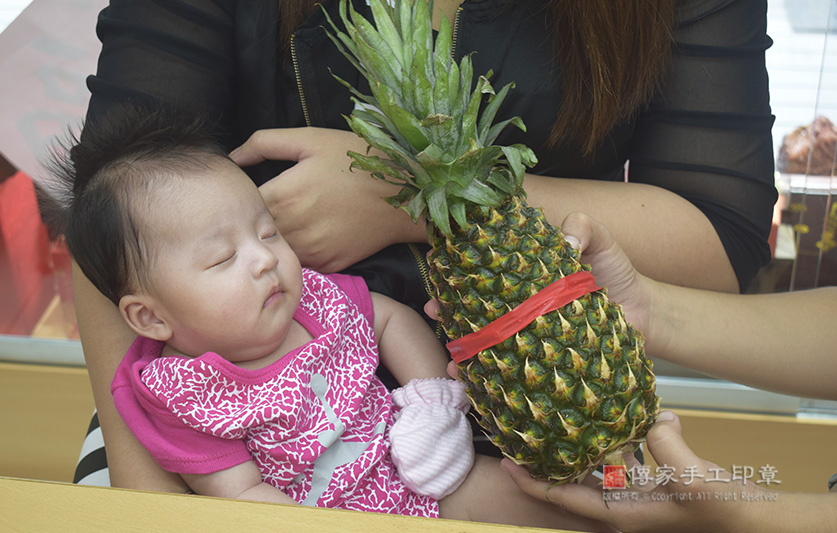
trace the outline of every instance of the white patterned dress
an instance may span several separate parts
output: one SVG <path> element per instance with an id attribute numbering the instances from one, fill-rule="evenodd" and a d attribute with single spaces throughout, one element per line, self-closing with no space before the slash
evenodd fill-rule
<path id="1" fill-rule="evenodd" d="M 326 276 L 303 269 L 304 291 L 294 318 L 308 330 L 314 339 L 264 369 L 250 370 L 237 367 L 213 352 L 194 358 L 160 356 L 165 343 L 138 337 L 122 360 L 112 385 L 115 404 L 126 423 L 163 469 L 179 473 L 205 474 L 232 467 L 252 458 L 260 468 L 264 480 L 304 505 L 433 517 L 438 517 L 438 502 L 412 492 L 402 483 L 390 458 L 388 435 L 393 409 L 390 394 L 375 374 L 378 358 L 371 299 L 362 279 L 339 275 Z"/>

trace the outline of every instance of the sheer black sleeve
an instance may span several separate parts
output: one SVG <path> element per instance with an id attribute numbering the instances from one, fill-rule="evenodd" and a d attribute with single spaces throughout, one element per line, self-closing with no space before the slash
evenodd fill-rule
<path id="1" fill-rule="evenodd" d="M 96 75 L 87 79 L 92 96 L 87 115 L 94 117 L 118 102 L 133 99 L 153 99 L 210 110 L 220 115 L 227 115 L 234 91 L 233 16 L 214 2 L 196 1 L 113 0 L 99 15 L 97 33 L 102 43 Z"/>
<path id="2" fill-rule="evenodd" d="M 100 14 L 97 26 L 97 33 L 102 43 L 96 75 L 88 77 L 88 86 L 92 94 L 88 112 L 89 121 L 115 104 L 132 99 L 142 99 L 172 103 L 184 108 L 203 112 L 216 119 L 231 148 L 246 139 L 238 126 L 241 107 L 254 107 L 252 95 L 242 94 L 241 87 L 264 86 L 253 82 L 248 65 L 243 65 L 243 57 L 262 64 L 258 73 L 270 79 L 275 69 L 275 10 L 260 9 L 259 5 L 271 5 L 270 2 L 237 2 L 230 0 L 113 0 Z M 264 39 L 272 39 L 274 44 L 259 47 L 270 57 L 261 58 L 257 53 L 243 51 L 241 41 L 256 42 L 251 33 L 244 40 L 240 34 L 242 26 Z M 272 96 L 265 102 L 274 102 Z"/>
<path id="3" fill-rule="evenodd" d="M 223 143 L 231 149 L 241 144 L 257 129 L 276 127 L 278 38 L 277 31 L 277 2 L 222 0 L 113 0 L 99 15 L 97 33 L 102 43 L 96 74 L 88 78 L 88 86 L 92 94 L 87 115 L 88 122 L 114 105 L 127 100 L 141 100 L 174 104 L 182 109 L 203 113 L 216 122 Z M 283 167 L 274 161 L 245 169 L 258 184 L 276 175 Z"/>
<path id="4" fill-rule="evenodd" d="M 675 33 L 676 46 L 671 67 L 660 94 L 639 118 L 631 148 L 629 172 L 629 181 L 652 184 L 677 193 L 697 206 L 713 224 L 725 248 L 743 291 L 770 255 L 767 241 L 776 197 L 771 130 L 774 118 L 769 105 L 768 77 L 765 65 L 765 51 L 772 43 L 766 32 L 766 0 L 690 1 L 680 2 L 679 25 Z"/>

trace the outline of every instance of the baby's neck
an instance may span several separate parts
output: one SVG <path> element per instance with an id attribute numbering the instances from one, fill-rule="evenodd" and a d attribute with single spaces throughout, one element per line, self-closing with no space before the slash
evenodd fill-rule
<path id="1" fill-rule="evenodd" d="M 293 320 L 287 334 L 279 347 L 273 351 L 251 359 L 240 361 L 229 361 L 234 365 L 244 369 L 253 370 L 264 368 L 274 363 L 289 353 L 309 342 L 313 337 L 304 326 L 295 320 Z M 195 358 L 204 354 L 202 353 L 188 354 L 181 351 L 167 342 L 162 351 L 161 356 L 167 356 L 191 358 Z M 225 354 L 210 349 L 203 353 L 214 352 L 225 359 L 230 360 Z"/>

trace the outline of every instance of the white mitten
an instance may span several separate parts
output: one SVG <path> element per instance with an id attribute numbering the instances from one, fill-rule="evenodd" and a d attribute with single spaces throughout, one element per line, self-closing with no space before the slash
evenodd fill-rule
<path id="1" fill-rule="evenodd" d="M 470 406 L 462 384 L 454 380 L 438 378 L 412 380 L 392 393 L 393 403 L 401 409 L 394 414 L 395 422 L 390 431 L 391 456 L 402 480 L 408 488 L 419 494 L 441 499 L 455 491 L 466 478 L 474 462 L 474 452 L 472 431 L 466 417 Z"/>

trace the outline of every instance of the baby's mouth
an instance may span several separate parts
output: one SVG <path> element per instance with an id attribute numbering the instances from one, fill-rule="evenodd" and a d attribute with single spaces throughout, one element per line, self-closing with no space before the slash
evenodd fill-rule
<path id="1" fill-rule="evenodd" d="M 263 308 L 265 308 L 276 302 L 282 298 L 284 294 L 281 286 L 275 286 L 271 291 L 263 304 Z"/>

